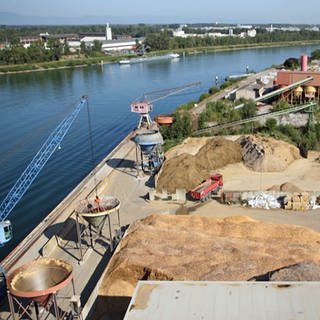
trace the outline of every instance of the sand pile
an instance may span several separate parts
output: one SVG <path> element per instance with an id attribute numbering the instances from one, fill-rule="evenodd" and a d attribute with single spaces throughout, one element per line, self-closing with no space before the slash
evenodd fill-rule
<path id="1" fill-rule="evenodd" d="M 248 136 L 239 138 L 238 141 L 242 147 L 242 154 L 244 159 L 244 163 L 250 168 L 256 171 L 269 172 L 276 172 L 285 170 L 293 161 L 301 158 L 298 148 L 288 143 L 269 137 L 264 137 L 256 135 L 254 136 Z"/>
<path id="2" fill-rule="evenodd" d="M 286 182 L 280 185 L 274 185 L 266 190 L 269 191 L 273 191 L 292 192 L 290 193 L 297 192 L 302 192 L 302 190 L 294 184 L 289 182 Z"/>
<path id="3" fill-rule="evenodd" d="M 101 306 L 105 305 L 112 306 L 119 297 L 130 297 L 133 293 L 135 287 L 138 280 L 216 280 L 220 281 L 247 280 L 299 263 L 308 262 L 320 263 L 320 233 L 302 227 L 258 221 L 245 217 L 230 217 L 222 219 L 200 216 L 152 215 L 131 225 L 126 236 L 121 242 L 115 254 L 110 261 L 99 291 Z"/>
<path id="4" fill-rule="evenodd" d="M 167 151 L 165 155 L 167 160 L 178 156 L 184 153 L 194 155 L 196 155 L 200 148 L 204 146 L 211 138 L 207 137 L 188 137 L 180 144 L 174 147 Z"/>
<path id="5" fill-rule="evenodd" d="M 311 263 L 301 263 L 288 267 L 284 268 L 273 273 L 271 276 L 270 280 L 273 281 L 320 281 L 320 266 L 319 264 Z"/>
<path id="6" fill-rule="evenodd" d="M 241 161 L 240 145 L 238 143 L 219 137 L 215 138 L 209 139 L 206 142 L 195 155 L 187 154 L 181 154 L 168 160 L 166 160 L 159 174 L 157 185 L 157 191 L 166 190 L 173 193 L 179 188 L 183 188 L 188 191 L 190 190 L 221 168 L 228 164 L 235 163 Z"/>

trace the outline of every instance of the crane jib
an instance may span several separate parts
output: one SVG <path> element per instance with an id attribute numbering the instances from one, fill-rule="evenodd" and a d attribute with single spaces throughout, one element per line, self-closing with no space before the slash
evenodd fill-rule
<path id="1" fill-rule="evenodd" d="M 64 119 L 62 121 L 54 130 L 49 136 L 44 143 L 27 167 L 23 172 L 0 205 L 0 221 L 4 221 L 8 216 L 12 210 L 22 197 L 45 165 L 51 156 L 60 144 L 74 121 L 78 115 L 85 103 L 87 103 L 87 97 L 83 96 L 78 104 L 71 114 Z"/>

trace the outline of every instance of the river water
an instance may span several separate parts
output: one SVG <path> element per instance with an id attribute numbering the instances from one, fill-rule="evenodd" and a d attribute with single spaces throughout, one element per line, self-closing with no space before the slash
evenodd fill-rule
<path id="1" fill-rule="evenodd" d="M 94 150 L 95 165 L 99 162 L 137 125 L 138 116 L 130 113 L 130 102 L 145 92 L 176 87 L 194 82 L 201 81 L 201 86 L 154 103 L 154 114 L 173 111 L 178 105 L 197 98 L 212 86 L 217 75 L 220 82 L 228 75 L 244 73 L 248 65 L 250 70 L 260 71 L 274 64 L 281 64 L 287 57 L 298 57 L 302 54 L 309 54 L 320 46 L 303 46 L 263 49 L 253 49 L 186 56 L 178 59 L 129 65 L 112 64 L 73 69 L 66 69 L 18 74 L 0 75 L 0 92 L 1 96 L 0 113 L 0 200 L 1 202 L 50 133 L 66 115 L 70 113 L 75 104 L 82 95 L 88 95 Z M 6 256 L 93 168 L 89 139 L 89 124 L 87 110 L 83 109 L 62 142 L 61 148 L 55 152 L 27 192 L 9 216 L 14 228 L 14 239 L 0 250 L 0 260 Z"/>

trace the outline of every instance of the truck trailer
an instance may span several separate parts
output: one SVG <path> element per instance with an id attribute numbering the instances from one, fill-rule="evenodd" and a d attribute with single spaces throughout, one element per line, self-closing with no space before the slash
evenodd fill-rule
<path id="1" fill-rule="evenodd" d="M 202 201 L 203 202 L 208 200 L 212 195 L 216 195 L 219 191 L 223 185 L 223 179 L 221 174 L 217 173 L 213 175 L 208 179 L 204 181 L 193 189 L 190 192 L 193 199 Z"/>

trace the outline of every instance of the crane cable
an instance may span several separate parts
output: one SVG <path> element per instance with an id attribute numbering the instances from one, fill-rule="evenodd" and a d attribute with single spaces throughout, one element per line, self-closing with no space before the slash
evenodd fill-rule
<path id="1" fill-rule="evenodd" d="M 89 104 L 88 99 L 87 102 L 87 108 L 88 126 L 88 132 L 90 149 L 91 159 L 93 174 L 94 184 L 95 196 L 98 196 L 97 187 L 97 182 L 95 166 L 95 158 L 93 142 L 92 126 L 91 119 Z"/>

